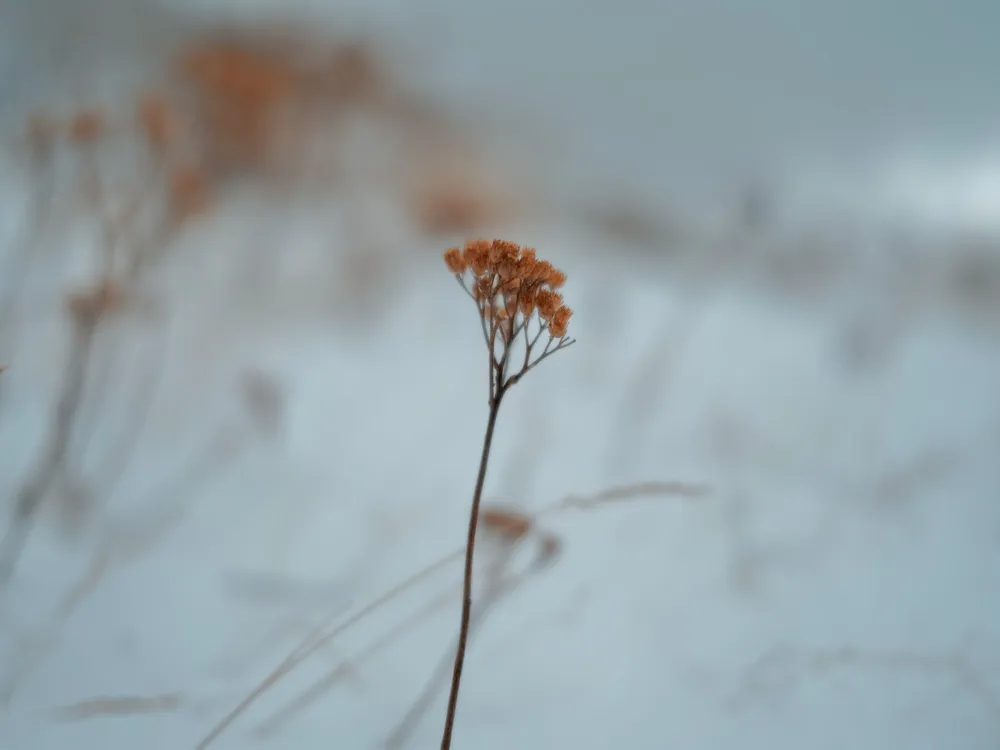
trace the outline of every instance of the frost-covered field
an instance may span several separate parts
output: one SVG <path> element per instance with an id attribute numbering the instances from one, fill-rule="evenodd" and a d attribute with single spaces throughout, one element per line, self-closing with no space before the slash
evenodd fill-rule
<path id="1" fill-rule="evenodd" d="M 782 134 L 779 89 L 765 85 L 766 59 L 742 73 L 763 98 L 741 145 L 710 117 L 726 98 L 713 71 L 703 101 L 678 71 L 656 80 L 653 27 L 680 44 L 678 23 L 708 29 L 720 19 L 676 3 L 674 21 L 649 6 L 568 22 L 547 59 L 540 51 L 558 16 L 553 6 L 491 11 L 428 5 L 394 14 L 389 1 L 368 10 L 315 4 L 312 17 L 413 34 L 397 48 L 410 88 L 449 110 L 402 123 L 396 110 L 361 111 L 327 152 L 335 177 L 232 179 L 213 192 L 211 210 L 168 237 L 162 257 L 130 282 L 125 303 L 93 328 L 81 360 L 79 296 L 101 278 L 104 240 L 90 204 L 66 187 L 85 163 L 69 148 L 40 173 L 12 139 L 3 157 L 0 285 L 0 493 L 5 527 L 27 483 L 49 477 L 15 571 L 0 591 L 0 748 L 85 748 L 295 748 L 437 747 L 460 604 L 461 551 L 487 410 L 485 355 L 475 310 L 441 263 L 441 250 L 474 234 L 412 202 L 453 142 L 450 127 L 478 132 L 449 168 L 463 197 L 498 175 L 503 211 L 484 213 L 483 230 L 531 245 L 565 271 L 575 344 L 518 383 L 501 412 L 484 502 L 534 515 L 535 532 L 516 549 L 484 531 L 472 641 L 459 704 L 455 748 L 832 749 L 994 750 L 1000 742 L 1000 170 L 968 131 L 991 122 L 976 37 L 967 38 L 963 84 L 936 102 L 953 115 L 920 119 L 931 103 L 904 86 L 883 110 L 810 129 L 805 119 Z M 46 101 L 63 110 L 123 96 L 205 20 L 173 10 L 151 18 L 109 0 L 84 29 L 60 3 L 18 1 L 0 19 L 7 132 Z M 933 134 L 863 163 L 841 157 L 860 141 L 842 133 L 894 131 L 890 113 L 914 118 Z M 707 180 L 670 140 L 695 143 L 696 114 L 665 115 L 651 103 L 658 82 L 701 111 Z M 799 50 L 792 9 L 774 0 L 762 18 L 732 17 L 720 35 L 786 18 L 785 56 Z M 294 667 L 214 737 L 211 730 L 298 648 Z M 503 39 L 512 63 L 484 62 L 474 32 L 485 27 Z M 97 156 L 110 175 L 145 175 L 123 151 L 102 145 Z M 870 87 L 828 80 L 833 100 L 865 102 Z M 621 71 L 594 58 L 602 43 L 620 46 Z M 786 138 L 801 162 L 779 161 L 773 147 L 791 132 L 817 135 Z M 594 118 L 580 104 L 586 88 L 572 70 L 591 75 Z M 421 42 L 444 49 L 421 78 Z M 70 429 L 59 441 L 59 414 L 71 411 Z M 72 362 L 84 362 L 75 392 Z"/>

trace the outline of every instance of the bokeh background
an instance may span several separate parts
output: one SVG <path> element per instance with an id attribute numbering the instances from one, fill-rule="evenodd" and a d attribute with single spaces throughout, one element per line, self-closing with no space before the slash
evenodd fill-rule
<path id="1" fill-rule="evenodd" d="M 531 533 L 515 541 L 494 523 L 482 528 L 474 624 L 455 733 L 456 748 L 992 750 L 1000 746 L 1000 434 L 1000 5 L 984 0 L 758 0 L 406 2 L 179 0 L 1 0 L 0 10 L 0 526 L 0 747 L 22 750 L 77 748 L 419 748 L 438 744 L 460 603 L 461 551 L 487 410 L 485 359 L 475 310 L 444 268 L 441 251 L 473 237 L 503 237 L 532 246 L 566 272 L 575 343 L 516 386 L 501 413 L 484 502 L 528 521 Z M 232 714 L 263 680 L 268 689 Z"/>

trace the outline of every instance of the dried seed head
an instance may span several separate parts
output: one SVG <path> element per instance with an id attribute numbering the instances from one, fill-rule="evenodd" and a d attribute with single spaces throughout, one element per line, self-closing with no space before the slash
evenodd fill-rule
<path id="1" fill-rule="evenodd" d="M 521 250 L 520 245 L 509 241 L 496 239 L 491 242 L 489 252 L 489 260 L 490 264 L 499 268 L 504 261 L 515 262 L 519 258 Z"/>
<path id="2" fill-rule="evenodd" d="M 514 278 L 517 270 L 517 265 L 515 260 L 508 258 L 504 258 L 496 265 L 496 270 L 501 279 L 505 281 Z"/>
<path id="3" fill-rule="evenodd" d="M 444 260 L 449 270 L 456 274 L 460 274 L 464 273 L 468 265 L 466 259 L 461 251 L 457 248 L 449 248 L 444 254 Z"/>
<path id="4" fill-rule="evenodd" d="M 477 280 L 474 286 L 474 294 L 477 300 L 491 300 L 494 295 L 492 283 L 492 280 L 484 277 Z"/>
<path id="5" fill-rule="evenodd" d="M 551 274 L 555 270 L 549 261 L 540 260 L 542 261 L 537 261 L 533 269 L 533 280 L 542 283 L 546 283 Z"/>
<path id="6" fill-rule="evenodd" d="M 522 290 L 518 301 L 521 314 L 526 318 L 531 316 L 535 309 L 535 294 L 533 290 Z"/>
<path id="7" fill-rule="evenodd" d="M 481 511 L 480 520 L 486 529 L 509 541 L 516 541 L 527 535 L 531 531 L 533 524 L 532 519 L 515 511 L 496 508 L 488 508 Z"/>
<path id="8" fill-rule="evenodd" d="M 79 111 L 73 118 L 70 125 L 70 136 L 72 141 L 78 144 L 85 145 L 92 143 L 100 138 L 104 132 L 105 122 L 101 112 L 93 109 Z"/>
<path id="9" fill-rule="evenodd" d="M 536 294 L 535 301 L 539 314 L 544 319 L 549 322 L 562 303 L 562 298 L 560 294 L 549 289 L 539 289 Z"/>
<path id="10" fill-rule="evenodd" d="M 489 243 L 484 240 L 474 240 L 466 243 L 463 253 L 463 257 L 467 265 L 476 276 L 482 276 L 486 272 L 489 262 L 488 257 L 489 247 Z"/>
<path id="11" fill-rule="evenodd" d="M 522 283 L 521 279 L 515 276 L 504 282 L 501 286 L 501 290 L 505 295 L 509 295 L 516 298 Z"/>
<path id="12" fill-rule="evenodd" d="M 568 307 L 564 305 L 556 310 L 552 317 L 550 325 L 550 334 L 556 338 L 561 338 L 566 335 L 568 323 L 572 315 L 572 310 Z"/>
<path id="13" fill-rule="evenodd" d="M 460 274 L 471 270 L 471 283 L 467 287 L 478 304 L 480 314 L 491 322 L 492 334 L 487 335 L 488 345 L 494 344 L 499 329 L 503 347 L 509 347 L 520 333 L 524 330 L 526 351 L 525 369 L 530 368 L 528 361 L 534 344 L 527 333 L 530 318 L 537 310 L 541 331 L 547 330 L 552 337 L 563 340 L 572 311 L 563 305 L 563 297 L 554 289 L 565 284 L 566 276 L 549 262 L 538 260 L 534 248 L 524 248 L 516 243 L 497 239 L 490 241 L 479 239 L 467 241 L 463 249 L 451 248 L 444 253 L 445 262 L 451 272 Z M 499 321 L 510 321 L 509 325 L 499 327 Z"/>
<path id="14" fill-rule="evenodd" d="M 516 272 L 519 277 L 527 281 L 533 279 L 537 263 L 536 259 L 532 256 L 522 256 L 517 263 L 517 270 Z"/>

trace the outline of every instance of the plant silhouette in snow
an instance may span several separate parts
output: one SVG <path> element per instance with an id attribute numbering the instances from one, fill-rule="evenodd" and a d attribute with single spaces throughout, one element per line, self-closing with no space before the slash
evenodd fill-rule
<path id="1" fill-rule="evenodd" d="M 472 501 L 465 558 L 461 622 L 441 749 L 450 749 L 471 616 L 472 568 L 480 504 L 496 420 L 503 397 L 523 376 L 550 355 L 574 343 L 567 335 L 567 326 L 572 313 L 557 290 L 565 284 L 566 276 L 548 262 L 536 258 L 535 250 L 504 240 L 466 242 L 464 249 L 452 248 L 444 253 L 444 262 L 477 306 L 488 356 L 489 376 L 489 413 L 478 474 Z"/>
<path id="2" fill-rule="evenodd" d="M 95 208 L 102 231 L 98 249 L 101 259 L 100 275 L 84 289 L 68 294 L 66 301 L 72 332 L 67 367 L 52 418 L 52 428 L 36 465 L 14 496 L 11 519 L 0 541 L 0 589 L 11 579 L 41 505 L 56 484 L 70 455 L 85 399 L 94 398 L 89 387 L 97 332 L 106 318 L 125 311 L 136 301 L 131 294 L 140 279 L 170 245 L 171 235 L 189 220 L 210 208 L 209 189 L 200 171 L 179 161 L 172 147 L 178 128 L 172 112 L 164 101 L 150 94 L 138 104 L 136 119 L 155 166 L 150 185 L 163 202 L 152 227 L 142 227 L 147 191 L 143 182 L 129 189 L 120 206 L 111 193 L 98 165 L 98 146 L 112 144 L 127 132 L 101 108 L 85 108 L 59 120 L 37 115 L 28 121 L 28 139 L 34 160 L 38 162 L 58 145 L 67 145 L 79 161 L 81 190 L 88 206 Z"/>

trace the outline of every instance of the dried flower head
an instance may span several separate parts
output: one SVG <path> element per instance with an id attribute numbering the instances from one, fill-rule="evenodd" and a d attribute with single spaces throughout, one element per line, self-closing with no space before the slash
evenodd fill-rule
<path id="1" fill-rule="evenodd" d="M 186 51 L 179 62 L 184 82 L 191 87 L 206 141 L 219 156 L 229 160 L 230 165 L 259 165 L 268 158 L 274 146 L 276 117 L 293 98 L 300 87 L 300 74 L 289 61 L 256 47 L 251 42 L 207 40 Z"/>
<path id="2" fill-rule="evenodd" d="M 458 247 L 448 249 L 443 256 L 446 264 L 451 271 L 456 274 L 463 274 L 467 266 L 465 259 Z"/>
<path id="3" fill-rule="evenodd" d="M 88 109 L 79 111 L 72 119 L 70 125 L 70 137 L 73 142 L 82 145 L 92 144 L 104 134 L 105 126 L 105 121 L 101 112 L 95 109 Z"/>
<path id="4" fill-rule="evenodd" d="M 566 335 L 566 331 L 569 320 L 572 314 L 572 310 L 563 304 L 555 312 L 552 316 L 550 323 L 550 330 L 553 336 L 560 338 Z"/>
<path id="5" fill-rule="evenodd" d="M 540 288 L 535 295 L 535 304 L 541 317 L 546 321 L 550 321 L 562 303 L 562 296 L 550 289 Z"/>
<path id="6" fill-rule="evenodd" d="M 482 511 L 480 519 L 485 529 L 507 541 L 517 541 L 524 537 L 532 530 L 533 522 L 531 518 L 515 511 L 498 508 L 487 508 Z"/>
<path id="7" fill-rule="evenodd" d="M 444 252 L 445 264 L 474 302 L 478 311 L 489 360 L 489 399 L 490 411 L 480 462 L 480 468 L 472 502 L 466 548 L 462 614 L 449 700 L 441 746 L 442 750 L 450 749 L 461 676 L 471 619 L 473 557 L 483 489 L 496 420 L 504 393 L 546 357 L 574 343 L 566 334 L 571 312 L 556 289 L 565 283 L 566 277 L 549 263 L 538 259 L 535 250 L 507 240 L 469 240 L 462 250 L 451 248 Z M 498 509 L 487 509 L 481 514 L 484 527 L 508 542 L 517 542 L 533 531 L 533 519 L 517 512 Z M 537 564 L 542 566 L 558 553 L 558 542 L 548 535 L 542 541 Z M 547 333 L 547 340 L 539 354 L 539 340 Z"/>
<path id="8" fill-rule="evenodd" d="M 573 343 L 567 336 L 567 328 L 572 312 L 563 303 L 562 295 L 555 290 L 565 285 L 566 275 L 546 261 L 538 259 L 534 248 L 525 248 L 511 241 L 478 239 L 466 242 L 463 249 L 451 248 L 444 253 L 444 262 L 476 303 L 482 322 L 482 329 L 490 355 L 491 399 L 497 397 L 543 359 L 556 351 Z M 523 347 L 523 360 L 515 368 L 512 350 L 518 344 Z M 541 352 L 537 353 L 540 338 L 547 333 L 548 337 Z"/>

